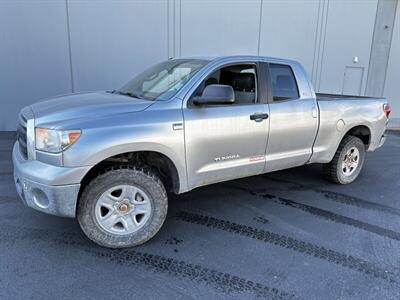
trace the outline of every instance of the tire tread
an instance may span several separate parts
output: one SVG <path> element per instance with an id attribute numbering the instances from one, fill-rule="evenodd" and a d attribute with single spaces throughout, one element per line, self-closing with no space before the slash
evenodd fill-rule
<path id="1" fill-rule="evenodd" d="M 340 181 L 338 170 L 338 165 L 340 162 L 340 157 L 343 150 L 348 144 L 353 143 L 356 141 L 362 142 L 358 137 L 350 135 L 348 135 L 343 138 L 338 147 L 333 158 L 329 163 L 323 164 L 323 174 L 324 176 L 327 180 L 337 184 L 344 184 L 344 183 Z"/>
<path id="2" fill-rule="evenodd" d="M 122 248 L 136 246 L 142 244 L 152 238 L 158 231 L 161 227 L 167 215 L 168 203 L 166 190 L 161 180 L 150 168 L 127 165 L 123 164 L 124 165 L 115 165 L 107 168 L 99 172 L 95 178 L 85 186 L 78 203 L 77 212 L 78 221 L 85 234 L 94 242 L 102 246 L 110 248 Z M 90 201 L 91 195 L 92 192 L 98 190 L 98 184 L 110 178 L 123 176 L 127 175 L 126 171 L 129 171 L 129 176 L 144 176 L 151 184 L 154 193 L 156 193 L 163 207 L 156 207 L 153 209 L 159 209 L 160 213 L 155 225 L 151 224 L 144 226 L 150 228 L 150 231 L 141 233 L 140 239 L 136 239 L 131 236 L 127 236 L 125 241 L 122 237 L 118 237 L 118 242 L 114 242 L 117 240 L 107 239 L 107 235 L 100 235 L 99 230 L 92 222 L 88 222 L 88 206 L 87 201 Z"/>

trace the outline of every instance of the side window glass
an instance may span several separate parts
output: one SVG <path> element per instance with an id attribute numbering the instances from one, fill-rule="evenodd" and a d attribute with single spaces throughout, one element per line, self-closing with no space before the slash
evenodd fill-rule
<path id="1" fill-rule="evenodd" d="M 246 104 L 255 103 L 257 98 L 257 88 L 256 67 L 253 65 L 235 65 L 223 68 L 220 69 L 209 75 L 200 85 L 196 90 L 192 96 L 201 96 L 202 93 L 206 86 L 213 84 L 229 85 L 233 88 L 235 96 L 235 103 L 232 105 L 239 104 Z"/>
<path id="2" fill-rule="evenodd" d="M 293 72 L 290 66 L 286 65 L 276 64 L 270 64 L 270 70 L 272 86 L 273 100 L 276 101 L 298 99 L 299 95 L 296 80 L 294 76 Z"/>

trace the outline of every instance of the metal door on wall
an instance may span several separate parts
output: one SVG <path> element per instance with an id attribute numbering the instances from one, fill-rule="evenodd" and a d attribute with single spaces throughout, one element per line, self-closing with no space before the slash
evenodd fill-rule
<path id="1" fill-rule="evenodd" d="M 364 67 L 359 67 L 347 66 L 346 65 L 344 74 L 342 90 L 342 94 L 347 95 L 361 95 L 362 86 L 364 74 Z"/>
<path id="2" fill-rule="evenodd" d="M 371 50 L 377 6 L 377 0 L 369 1 L 330 1 L 326 19 L 326 30 L 323 39 L 320 56 L 322 57 L 319 74 L 316 79 L 316 89 L 318 92 L 342 94 L 364 95 Z"/>

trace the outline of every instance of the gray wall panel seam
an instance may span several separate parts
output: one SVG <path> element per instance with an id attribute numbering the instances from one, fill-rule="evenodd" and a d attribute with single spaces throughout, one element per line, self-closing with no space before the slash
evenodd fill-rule
<path id="1" fill-rule="evenodd" d="M 377 3 L 375 18 L 374 23 L 374 28 L 371 42 L 370 51 L 370 55 L 368 65 L 368 69 L 365 87 L 364 90 L 364 95 L 366 95 L 368 84 L 369 86 L 370 77 L 371 73 L 370 72 L 371 66 L 371 62 L 373 62 L 373 49 L 374 41 L 376 34 L 376 33 L 375 29 L 377 25 L 377 21 L 379 12 L 379 4 L 380 0 L 378 0 Z"/>
<path id="2" fill-rule="evenodd" d="M 71 87 L 71 92 L 74 93 L 75 91 L 74 79 L 73 72 L 72 50 L 71 43 L 70 24 L 69 19 L 69 13 L 68 0 L 65 0 L 66 16 L 67 37 L 68 46 L 69 60 L 70 73 Z"/>
<path id="3" fill-rule="evenodd" d="M 167 55 L 168 60 L 171 56 L 170 49 L 171 44 L 170 41 L 170 0 L 167 0 L 167 48 L 168 46 Z"/>
<path id="4" fill-rule="evenodd" d="M 172 21 L 173 27 L 172 37 L 173 47 L 173 57 L 176 57 L 176 11 L 176 0 L 173 0 L 173 23 Z"/>
<path id="5" fill-rule="evenodd" d="M 318 78 L 319 76 L 318 83 L 318 91 L 320 91 L 321 80 L 322 74 L 323 64 L 325 52 L 325 44 L 327 31 L 329 14 L 329 6 L 330 0 L 326 0 L 325 19 L 325 24 L 323 29 L 323 33 L 322 35 L 323 37 L 321 53 L 321 58 L 319 71 Z"/>
<path id="6" fill-rule="evenodd" d="M 321 1 L 319 1 L 318 4 L 317 23 L 316 25 L 315 36 L 314 46 L 313 63 L 311 75 L 311 78 L 314 84 L 316 83 L 315 74 L 316 70 L 315 69 L 317 66 L 316 57 L 318 57 L 318 54 L 317 43 L 319 43 L 319 39 L 318 38 L 319 34 L 320 22 L 320 15 Z"/>
<path id="7" fill-rule="evenodd" d="M 260 12 L 259 25 L 258 40 L 257 51 L 257 55 L 260 55 L 260 51 L 261 37 L 262 24 L 263 8 L 263 0 L 260 0 Z"/>
<path id="8" fill-rule="evenodd" d="M 318 34 L 317 59 L 316 63 L 315 78 L 315 86 L 314 86 L 316 90 L 319 89 L 320 84 L 319 71 L 321 67 L 321 57 L 322 53 L 321 48 L 323 31 L 325 26 L 325 17 L 324 19 L 325 13 L 325 8 L 326 0 L 322 0 L 322 7 L 319 18 L 320 18 L 320 22 Z"/>
<path id="9" fill-rule="evenodd" d="M 182 25 L 182 0 L 179 0 L 179 56 L 182 56 Z"/>
<path id="10" fill-rule="evenodd" d="M 388 67 L 390 56 L 390 55 L 392 48 L 393 36 L 393 32 L 396 20 L 397 13 L 397 9 L 398 11 L 400 5 L 399 3 L 400 1 L 398 0 L 397 0 L 394 12 L 394 20 L 392 26 L 392 34 L 391 34 L 389 50 L 387 58 L 385 71 L 385 75 L 383 79 L 383 85 L 382 92 L 380 96 L 382 96 L 385 91 L 386 81 L 387 77 Z"/>
<path id="11" fill-rule="evenodd" d="M 398 0 L 378 0 L 377 8 L 374 25 L 370 51 L 367 77 L 365 85 L 364 93 L 373 96 L 382 96 L 384 92 L 391 49 L 397 8 L 398 4 Z M 384 32 L 383 29 L 388 29 L 390 32 Z M 382 28 L 383 24 L 388 27 Z"/>

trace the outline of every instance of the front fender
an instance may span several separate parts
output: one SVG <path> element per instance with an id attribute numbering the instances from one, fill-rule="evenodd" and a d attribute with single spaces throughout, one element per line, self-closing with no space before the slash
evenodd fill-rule
<path id="1" fill-rule="evenodd" d="M 180 192 L 187 191 L 187 182 L 185 161 L 184 130 L 173 130 L 172 124 L 182 121 L 181 109 L 171 109 L 163 113 L 148 111 L 138 114 L 122 116 L 117 120 L 114 118 L 108 120 L 104 119 L 93 124 L 87 124 L 86 129 L 82 130 L 82 134 L 78 141 L 63 153 L 63 164 L 67 167 L 71 167 L 94 166 L 106 159 L 113 156 L 120 154 L 139 151 L 152 151 L 160 153 L 169 158 L 175 166 L 178 173 L 180 185 Z"/>

